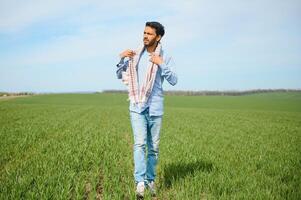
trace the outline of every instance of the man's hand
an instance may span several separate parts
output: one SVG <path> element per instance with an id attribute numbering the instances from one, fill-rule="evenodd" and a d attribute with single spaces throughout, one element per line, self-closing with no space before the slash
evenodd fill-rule
<path id="1" fill-rule="evenodd" d="M 124 58 L 127 57 L 131 58 L 136 54 L 135 51 L 127 49 L 128 50 L 126 50 L 121 53 L 120 53 L 119 57 L 120 55 L 120 58 Z"/>
<path id="2" fill-rule="evenodd" d="M 157 55 L 154 53 L 152 53 L 151 56 L 150 61 L 154 63 L 155 64 L 159 65 L 163 64 L 163 58 L 161 56 Z"/>

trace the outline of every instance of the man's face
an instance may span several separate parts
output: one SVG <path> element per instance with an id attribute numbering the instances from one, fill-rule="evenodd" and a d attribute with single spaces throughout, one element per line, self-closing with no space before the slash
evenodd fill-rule
<path id="1" fill-rule="evenodd" d="M 156 34 L 156 30 L 155 29 L 148 26 L 146 26 L 144 31 L 144 35 L 143 40 L 145 46 L 151 46 L 160 40 L 161 36 L 160 36 Z"/>

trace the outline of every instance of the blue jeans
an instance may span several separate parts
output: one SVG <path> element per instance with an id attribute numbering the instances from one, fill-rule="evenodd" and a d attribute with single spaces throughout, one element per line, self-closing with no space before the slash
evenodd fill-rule
<path id="1" fill-rule="evenodd" d="M 162 121 L 162 116 L 150 116 L 148 108 L 141 113 L 130 112 L 131 123 L 134 137 L 134 162 L 135 166 L 134 175 L 136 183 L 140 182 L 149 181 L 154 181 L 156 174 L 156 167 L 158 159 L 159 149 L 160 130 Z M 146 144 L 147 146 L 147 158 L 146 155 Z"/>

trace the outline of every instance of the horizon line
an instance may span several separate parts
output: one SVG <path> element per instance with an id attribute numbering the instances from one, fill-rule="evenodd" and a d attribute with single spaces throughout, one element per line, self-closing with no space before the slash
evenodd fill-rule
<path id="1" fill-rule="evenodd" d="M 165 90 L 164 93 L 199 93 L 210 92 L 208 93 L 217 92 L 222 93 L 222 92 L 226 93 L 231 92 L 237 93 L 252 92 L 278 92 L 276 91 L 283 92 L 301 92 L 301 88 L 294 89 L 288 88 L 279 88 L 275 89 L 267 88 L 259 88 L 255 89 L 251 89 L 241 90 L 237 89 L 221 90 L 205 90 L 207 89 L 201 90 Z M 52 91 L 37 92 L 29 91 L 9 92 L 4 91 L 0 91 L 0 94 L 19 94 L 23 93 L 38 94 L 65 94 L 80 93 L 84 94 L 99 93 L 126 93 L 127 91 L 128 90 L 109 89 L 108 90 L 92 91 L 86 90 L 88 91 L 79 91 L 81 90 L 75 91 L 56 91 L 58 92 Z"/>

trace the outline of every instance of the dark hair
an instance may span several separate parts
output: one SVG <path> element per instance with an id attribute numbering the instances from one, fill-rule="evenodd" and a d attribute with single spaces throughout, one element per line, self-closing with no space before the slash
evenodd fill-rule
<path id="1" fill-rule="evenodd" d="M 158 22 L 146 22 L 146 25 L 144 26 L 148 26 L 155 29 L 156 30 L 156 34 L 161 36 L 162 37 L 163 37 L 165 33 L 164 26 Z"/>

